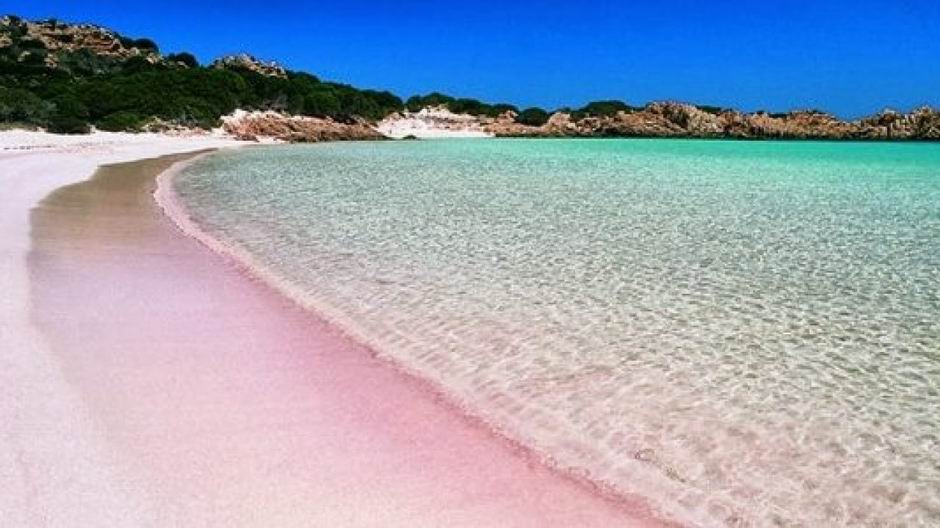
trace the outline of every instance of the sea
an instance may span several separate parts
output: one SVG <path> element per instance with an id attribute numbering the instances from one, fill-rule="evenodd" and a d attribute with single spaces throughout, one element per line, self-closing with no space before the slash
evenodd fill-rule
<path id="1" fill-rule="evenodd" d="M 609 492 L 641 498 L 664 517 L 692 526 L 940 526 L 940 144 L 914 143 L 680 140 L 672 139 L 463 139 L 449 140 L 329 143 L 222 151 L 196 161 L 173 180 L 176 195 L 203 232 L 242 253 L 280 289 L 398 367 L 429 381 L 465 412 L 531 450 L 556 469 L 588 479 Z"/>

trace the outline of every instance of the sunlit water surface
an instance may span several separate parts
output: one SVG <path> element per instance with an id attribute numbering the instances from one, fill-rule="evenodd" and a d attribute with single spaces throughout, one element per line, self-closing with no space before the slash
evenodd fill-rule
<path id="1" fill-rule="evenodd" d="M 646 499 L 665 514 L 697 525 L 820 526 L 940 526 L 940 145 L 646 140 L 462 140 L 446 141 L 328 144 L 251 149 L 217 154 L 198 162 L 177 179 L 176 189 L 199 225 L 221 240 L 242 249 L 291 286 L 291 294 L 322 311 L 385 356 L 432 380 L 475 414 L 544 455 L 552 463 Z"/>

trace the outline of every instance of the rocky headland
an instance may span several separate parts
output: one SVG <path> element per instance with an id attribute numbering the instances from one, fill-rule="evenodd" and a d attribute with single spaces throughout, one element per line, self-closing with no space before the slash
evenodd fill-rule
<path id="1" fill-rule="evenodd" d="M 519 123 L 514 112 L 506 112 L 495 118 L 450 112 L 446 107 L 425 108 L 417 112 L 396 112 L 377 122 L 356 118 L 339 121 L 334 119 L 297 116 L 275 111 L 238 111 L 222 118 L 225 133 L 244 140 L 276 140 L 290 142 L 309 142 L 347 140 L 513 137 L 528 138 L 600 137 L 737 139 L 746 140 L 940 140 L 940 112 L 927 107 L 904 113 L 889 110 L 857 121 L 843 121 L 829 114 L 813 111 L 798 111 L 785 114 L 747 113 L 731 110 L 713 113 L 685 103 L 656 102 L 634 112 L 619 112 L 610 116 L 591 116 L 575 117 L 569 112 L 553 112 L 545 124 L 536 126 Z"/>
<path id="2" fill-rule="evenodd" d="M 674 102 L 656 102 L 634 111 L 620 111 L 613 115 L 574 117 L 570 112 L 556 112 L 541 126 L 525 125 L 517 122 L 515 113 L 507 112 L 495 118 L 478 118 L 473 125 L 497 137 L 626 137 L 768 139 L 882 140 L 940 140 L 940 111 L 925 107 L 906 113 L 888 110 L 873 116 L 854 121 L 843 121 L 829 114 L 816 111 L 797 111 L 784 114 L 746 113 L 734 110 L 706 111 L 694 105 Z"/>
<path id="3" fill-rule="evenodd" d="M 221 129 L 228 135 L 240 140 L 259 141 L 279 141 L 297 143 L 305 143 L 327 141 L 389 139 L 376 129 L 374 125 L 360 118 L 351 119 L 347 122 L 338 121 L 333 119 L 291 115 L 275 111 L 249 111 L 239 110 L 231 115 L 223 117 Z"/>

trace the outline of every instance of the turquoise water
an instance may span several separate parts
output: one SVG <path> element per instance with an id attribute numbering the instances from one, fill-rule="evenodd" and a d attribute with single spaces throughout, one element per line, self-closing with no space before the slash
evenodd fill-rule
<path id="1" fill-rule="evenodd" d="M 198 162 L 176 180 L 176 189 L 198 224 L 219 239 L 244 250 L 288 285 L 291 294 L 321 311 L 382 354 L 435 382 L 472 412 L 543 454 L 549 462 L 644 498 L 667 516 L 703 526 L 940 526 L 940 145 L 648 140 L 445 140 L 270 147 L 220 153 Z"/>

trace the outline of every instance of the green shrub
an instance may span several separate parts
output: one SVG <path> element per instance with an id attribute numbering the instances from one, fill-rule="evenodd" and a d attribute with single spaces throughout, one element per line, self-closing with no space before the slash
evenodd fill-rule
<path id="1" fill-rule="evenodd" d="M 152 63 L 144 56 L 133 56 L 124 61 L 120 66 L 120 71 L 125 74 L 131 74 L 135 73 L 159 70 L 163 69 L 163 65 L 156 63 Z"/>
<path id="2" fill-rule="evenodd" d="M 437 92 L 433 92 L 424 96 L 413 96 L 408 99 L 405 104 L 408 110 L 413 112 L 420 111 L 422 108 L 442 105 L 447 106 L 455 101 L 454 98 Z"/>
<path id="3" fill-rule="evenodd" d="M 17 43 L 18 47 L 23 50 L 43 50 L 47 49 L 43 42 L 37 39 L 29 38 L 21 38 Z"/>
<path id="4" fill-rule="evenodd" d="M 388 91 L 380 91 L 368 90 L 362 90 L 362 94 L 373 101 L 378 108 L 380 113 L 374 117 L 379 119 L 384 117 L 391 113 L 402 110 L 404 106 L 403 102 L 399 97 Z"/>
<path id="5" fill-rule="evenodd" d="M 331 90 L 314 90 L 304 94 L 303 99 L 303 114 L 318 117 L 325 117 L 338 114 L 340 110 L 340 103 Z"/>
<path id="6" fill-rule="evenodd" d="M 58 116 L 79 118 L 83 120 L 89 118 L 89 111 L 87 106 L 74 94 L 70 92 L 66 92 L 55 97 L 52 101 L 55 107 L 55 115 Z"/>
<path id="7" fill-rule="evenodd" d="M 159 52 L 159 47 L 153 40 L 146 38 L 141 38 L 133 41 L 134 47 L 141 49 L 155 52 Z"/>
<path id="8" fill-rule="evenodd" d="M 423 109 L 421 108 L 443 106 L 455 113 L 483 116 L 495 117 L 507 111 L 518 112 L 518 108 L 513 105 L 504 103 L 498 104 L 489 104 L 476 99 L 468 98 L 456 98 L 435 92 L 422 96 L 412 96 L 404 103 L 404 107 L 413 112 Z"/>
<path id="9" fill-rule="evenodd" d="M 541 126 L 545 124 L 550 117 L 549 113 L 541 108 L 531 107 L 532 108 L 527 108 L 518 114 L 516 118 L 516 122 L 522 124 L 532 126 Z"/>
<path id="10" fill-rule="evenodd" d="M 636 111 L 637 108 L 618 100 L 602 100 L 600 101 L 594 101 L 589 103 L 583 107 L 573 112 L 574 117 L 580 117 L 589 116 L 593 117 L 612 116 L 622 111 L 629 113 Z"/>
<path id="11" fill-rule="evenodd" d="M 320 79 L 309 73 L 305 72 L 287 71 L 288 78 L 292 83 L 309 87 L 315 86 L 321 83 Z"/>
<path id="12" fill-rule="evenodd" d="M 24 89 L 0 87 L 0 121 L 7 122 L 37 123 L 46 120 L 52 109 L 52 105 L 45 102 L 34 94 Z"/>
<path id="13" fill-rule="evenodd" d="M 145 120 L 143 116 L 131 111 L 121 111 L 110 114 L 96 123 L 96 127 L 102 130 L 115 132 L 128 131 L 139 131 Z"/>
<path id="14" fill-rule="evenodd" d="M 35 49 L 24 53 L 17 59 L 25 66 L 30 67 L 45 68 L 45 60 L 48 53 L 43 49 Z"/>
<path id="15" fill-rule="evenodd" d="M 125 63 L 117 58 L 109 57 L 96 54 L 87 49 L 80 49 L 72 52 L 60 52 L 56 53 L 59 70 L 75 77 L 86 77 L 108 73 L 120 70 Z"/>
<path id="16" fill-rule="evenodd" d="M 485 115 L 492 117 L 496 117 L 507 112 L 519 113 L 519 108 L 514 105 L 506 103 L 496 103 L 498 104 L 487 105 L 487 108 L 485 110 Z"/>
<path id="17" fill-rule="evenodd" d="M 468 98 L 460 98 L 448 103 L 447 106 L 452 112 L 460 114 L 481 115 L 485 115 L 487 110 L 486 105 L 479 100 Z"/>
<path id="18" fill-rule="evenodd" d="M 8 15 L 9 24 L 3 29 L 10 37 L 14 44 L 20 39 L 28 34 L 26 23 L 19 17 L 11 15 Z"/>
<path id="19" fill-rule="evenodd" d="M 138 48 L 146 51 L 159 52 L 159 48 L 153 40 L 146 38 L 135 39 L 119 35 L 118 39 L 125 48 Z"/>
<path id="20" fill-rule="evenodd" d="M 195 68 L 199 66 L 198 60 L 193 54 L 186 52 L 180 52 L 182 53 L 168 54 L 165 58 L 168 62 L 175 63 L 181 63 L 188 67 Z"/>
<path id="21" fill-rule="evenodd" d="M 727 108 L 709 105 L 696 105 L 698 109 L 710 114 L 716 115 L 720 115 L 725 112 L 730 110 Z"/>
<path id="22" fill-rule="evenodd" d="M 49 121 L 46 128 L 49 132 L 63 134 L 86 134 L 90 132 L 90 128 L 89 123 L 80 118 L 68 116 L 56 116 Z"/>

